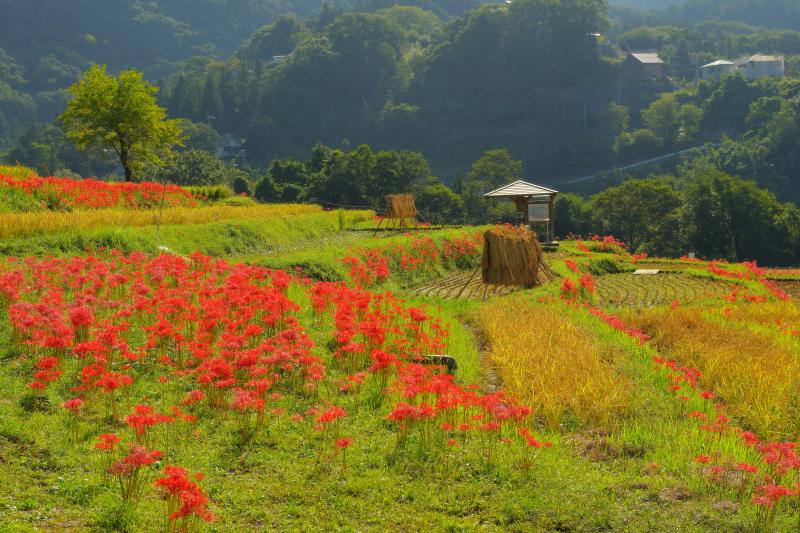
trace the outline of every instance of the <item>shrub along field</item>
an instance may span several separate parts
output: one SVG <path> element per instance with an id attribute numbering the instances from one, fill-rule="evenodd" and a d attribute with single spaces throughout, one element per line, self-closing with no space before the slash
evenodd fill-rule
<path id="1" fill-rule="evenodd" d="M 482 227 L 376 233 L 371 212 L 325 212 L 306 206 L 231 207 L 200 204 L 157 230 L 151 222 L 127 223 L 100 214 L 127 211 L 119 208 L 58 213 L 97 213 L 99 222 L 82 227 L 44 226 L 35 235 L 0 239 L 0 390 L 0 531 L 166 531 L 345 530 L 659 531 L 786 530 L 796 526 L 800 459 L 795 453 L 800 312 L 796 302 L 758 265 L 632 257 L 612 238 L 565 242 L 545 258 L 557 278 L 540 287 L 451 300 L 455 280 L 467 280 L 480 261 Z M 450 354 L 459 365 L 452 376 L 420 357 L 433 354 Z M 676 272 L 654 276 L 629 274 L 644 264 Z M 210 216 L 234 208 L 241 216 Z"/>

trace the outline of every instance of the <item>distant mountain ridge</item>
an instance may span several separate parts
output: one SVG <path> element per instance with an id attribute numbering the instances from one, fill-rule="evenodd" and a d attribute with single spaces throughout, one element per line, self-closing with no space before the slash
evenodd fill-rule
<path id="1" fill-rule="evenodd" d="M 787 29 L 800 30 L 800 1 L 794 0 L 611 0 L 611 4 L 619 9 L 631 8 L 652 11 L 648 14 L 658 23 L 688 24 L 709 20 L 736 21 L 744 22 L 751 25 L 777 29 Z"/>

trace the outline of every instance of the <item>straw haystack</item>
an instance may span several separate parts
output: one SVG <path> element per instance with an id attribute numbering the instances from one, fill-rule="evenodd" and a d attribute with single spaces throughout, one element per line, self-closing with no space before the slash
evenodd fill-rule
<path id="1" fill-rule="evenodd" d="M 413 194 L 392 194 L 386 196 L 387 206 L 384 219 L 392 221 L 398 221 L 401 227 L 405 227 L 407 219 L 416 223 L 416 218 L 418 213 L 415 204 L 415 200 Z"/>
<path id="2" fill-rule="evenodd" d="M 500 226 L 489 230 L 484 233 L 484 243 L 482 259 L 482 277 L 485 284 L 508 286 L 531 287 L 552 276 L 549 269 L 543 261 L 542 251 L 539 245 L 537 235 L 526 227 Z"/>

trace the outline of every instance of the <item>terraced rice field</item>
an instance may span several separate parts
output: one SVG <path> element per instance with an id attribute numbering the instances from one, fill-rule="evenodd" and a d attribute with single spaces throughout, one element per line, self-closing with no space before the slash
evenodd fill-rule
<path id="1" fill-rule="evenodd" d="M 800 300 L 800 280 L 786 280 L 784 281 L 776 281 L 776 283 L 780 289 L 794 298 Z"/>
<path id="2" fill-rule="evenodd" d="M 778 280 L 789 280 L 800 281 L 800 269 L 794 268 L 795 269 L 785 268 L 779 268 L 775 269 L 768 269 L 765 276 L 769 279 Z"/>
<path id="3" fill-rule="evenodd" d="M 439 279 L 414 288 L 410 292 L 415 295 L 447 299 L 479 299 L 510 294 L 516 288 L 491 285 L 484 285 L 479 272 L 473 276 L 473 272 L 463 272 Z"/>
<path id="4" fill-rule="evenodd" d="M 601 304 L 608 305 L 640 307 L 648 307 L 664 304 L 668 304 L 676 300 L 682 303 L 723 296 L 731 291 L 731 285 L 722 282 L 678 274 L 637 275 L 630 273 L 602 276 L 597 281 L 597 293 Z"/>

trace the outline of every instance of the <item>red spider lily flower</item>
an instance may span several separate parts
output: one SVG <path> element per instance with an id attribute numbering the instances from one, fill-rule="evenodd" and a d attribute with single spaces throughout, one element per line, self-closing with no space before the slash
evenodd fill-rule
<path id="1" fill-rule="evenodd" d="M 326 424 L 348 415 L 347 411 L 340 407 L 336 406 L 331 406 L 329 408 L 316 418 L 315 422 L 318 424 Z"/>
<path id="2" fill-rule="evenodd" d="M 582 287 L 586 291 L 591 294 L 595 292 L 596 284 L 594 277 L 590 274 L 586 273 L 579 278 L 579 282 Z"/>
<path id="3" fill-rule="evenodd" d="M 751 499 L 755 505 L 766 507 L 772 507 L 783 498 L 794 496 L 796 492 L 789 488 L 781 485 L 773 484 L 764 484 L 756 487 L 755 492 L 757 494 Z"/>
<path id="4" fill-rule="evenodd" d="M 743 430 L 740 434 L 745 442 L 749 446 L 755 446 L 760 442 L 757 436 L 752 432 Z"/>
<path id="5" fill-rule="evenodd" d="M 95 446 L 96 449 L 106 450 L 113 451 L 118 443 L 120 442 L 120 438 L 115 434 L 111 433 L 112 434 L 102 434 L 98 436 L 99 442 Z"/>
<path id="6" fill-rule="evenodd" d="M 695 459 L 695 461 L 702 464 L 706 464 L 710 463 L 711 459 L 711 457 L 706 455 L 698 455 Z"/>
<path id="7" fill-rule="evenodd" d="M 758 468 L 755 466 L 751 465 L 747 463 L 740 463 L 737 465 L 737 469 L 743 472 L 754 473 L 758 472 Z"/>
<path id="8" fill-rule="evenodd" d="M 184 398 L 181 402 L 182 405 L 191 405 L 197 403 L 201 401 L 205 398 L 205 394 L 200 390 L 193 390 L 188 392 L 187 392 Z"/>
<path id="9" fill-rule="evenodd" d="M 566 266 L 573 272 L 579 274 L 583 272 L 581 270 L 576 263 L 572 260 L 567 259 L 565 262 Z"/>
<path id="10" fill-rule="evenodd" d="M 542 442 L 535 438 L 530 432 L 527 428 L 519 428 L 518 433 L 525 441 L 530 447 L 534 448 L 547 447 L 551 447 L 552 443 L 548 441 Z"/>
<path id="11" fill-rule="evenodd" d="M 133 378 L 130 376 L 125 374 L 114 372 L 105 372 L 95 383 L 94 385 L 106 393 L 111 393 L 122 387 L 130 386 L 133 382 Z"/>
<path id="12" fill-rule="evenodd" d="M 76 414 L 82 409 L 84 405 L 84 399 L 77 397 L 66 401 L 62 405 L 62 407 L 70 411 L 74 414 Z"/>
<path id="13" fill-rule="evenodd" d="M 353 442 L 352 439 L 348 438 L 340 438 L 335 441 L 335 447 L 341 449 L 345 449 L 351 446 L 352 442 Z"/>

